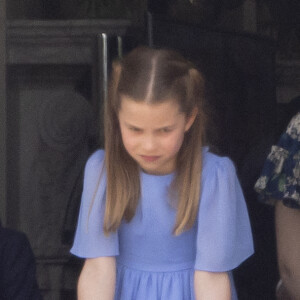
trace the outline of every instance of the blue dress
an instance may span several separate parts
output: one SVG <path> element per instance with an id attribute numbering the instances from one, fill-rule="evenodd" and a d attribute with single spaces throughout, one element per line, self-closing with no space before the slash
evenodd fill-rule
<path id="1" fill-rule="evenodd" d="M 102 231 L 105 202 L 104 198 L 106 182 L 105 176 L 102 177 L 99 184 L 99 171 L 102 167 L 104 158 L 104 150 L 99 150 L 90 157 L 86 165 L 82 200 L 75 239 L 70 253 L 83 258 L 92 258 L 104 256 L 116 256 L 117 264 L 117 277 L 115 295 L 115 300 L 190 300 L 195 299 L 193 278 L 194 270 L 201 270 L 213 272 L 224 272 L 228 271 L 231 279 L 232 299 L 237 299 L 233 281 L 230 271 L 236 267 L 253 253 L 253 242 L 247 209 L 240 185 L 237 178 L 234 166 L 229 158 L 216 156 L 205 149 L 203 152 L 204 158 L 203 162 L 201 198 L 197 220 L 192 228 L 178 236 L 171 235 L 175 223 L 176 211 L 170 204 L 168 198 L 168 188 L 175 174 L 161 175 L 151 175 L 141 172 L 141 199 L 134 217 L 130 223 L 123 222 L 118 231 L 106 237 Z M 91 209 L 91 202 L 96 189 L 96 199 Z"/>

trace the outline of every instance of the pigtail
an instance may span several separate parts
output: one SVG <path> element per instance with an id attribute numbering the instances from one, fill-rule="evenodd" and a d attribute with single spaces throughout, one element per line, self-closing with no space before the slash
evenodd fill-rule
<path id="1" fill-rule="evenodd" d="M 109 99 L 116 99 L 117 92 L 121 74 L 122 70 L 122 68 L 121 61 L 117 60 L 112 63 L 112 76 L 109 88 L 109 94 L 110 92 Z"/>
<path id="2" fill-rule="evenodd" d="M 202 164 L 202 148 L 205 141 L 205 129 L 206 117 L 203 112 L 204 92 L 204 81 L 202 76 L 198 70 L 194 68 L 189 68 L 184 79 L 186 87 L 186 100 L 189 104 L 190 108 L 187 117 L 191 114 L 193 109 L 197 109 L 197 115 L 194 122 L 189 131 L 185 133 L 185 138 L 182 147 L 178 156 L 177 169 L 177 175 L 172 185 L 172 189 L 177 188 L 177 213 L 176 222 L 174 228 L 174 234 L 177 235 L 186 230 L 190 229 L 193 225 L 197 217 L 200 199 Z"/>
<path id="3" fill-rule="evenodd" d="M 113 62 L 112 78 L 108 93 L 108 98 L 105 104 L 105 162 L 107 177 L 105 213 L 103 228 L 106 235 L 117 230 L 120 225 L 123 218 L 128 221 L 130 221 L 134 215 L 139 198 L 140 188 L 137 165 L 128 154 L 124 148 L 120 131 L 118 117 L 118 113 L 120 106 L 119 81 L 122 75 L 122 66 L 121 62 Z"/>

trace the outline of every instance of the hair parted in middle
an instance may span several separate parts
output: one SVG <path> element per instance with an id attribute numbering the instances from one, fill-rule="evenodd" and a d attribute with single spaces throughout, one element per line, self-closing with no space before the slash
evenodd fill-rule
<path id="1" fill-rule="evenodd" d="M 181 110 L 188 118 L 196 107 L 198 112 L 194 122 L 190 129 L 185 134 L 184 140 L 177 157 L 175 176 L 169 190 L 170 199 L 177 209 L 177 214 L 173 232 L 175 236 L 192 227 L 198 213 L 202 164 L 202 148 L 205 142 L 206 122 L 204 91 L 204 80 L 202 75 L 193 64 L 174 51 L 163 49 L 154 49 L 146 47 L 140 47 L 133 50 L 121 60 L 114 62 L 107 100 L 105 104 L 104 124 L 105 132 L 105 165 L 107 178 L 106 201 L 106 206 L 104 222 L 104 233 L 108 234 L 117 230 L 123 219 L 128 222 L 133 218 L 141 195 L 140 178 L 140 169 L 138 165 L 124 148 L 119 124 L 118 115 L 121 105 L 121 96 L 126 96 L 136 101 L 143 101 L 149 103 L 159 103 L 173 98 L 178 103 Z"/>

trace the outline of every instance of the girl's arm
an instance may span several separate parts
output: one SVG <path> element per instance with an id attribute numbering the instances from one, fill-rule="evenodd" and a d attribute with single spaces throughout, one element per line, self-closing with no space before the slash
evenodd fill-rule
<path id="1" fill-rule="evenodd" d="M 95 300 L 93 299 L 113 300 L 114 298 L 116 277 L 116 266 L 115 257 L 101 257 L 95 258 L 86 259 L 78 281 L 78 300 Z"/>
<path id="2" fill-rule="evenodd" d="M 205 299 L 214 300 L 231 300 L 231 295 L 230 280 L 227 272 L 218 273 L 212 272 L 200 271 L 196 270 L 194 274 L 194 283 L 195 295 L 197 300 L 207 300 Z"/>

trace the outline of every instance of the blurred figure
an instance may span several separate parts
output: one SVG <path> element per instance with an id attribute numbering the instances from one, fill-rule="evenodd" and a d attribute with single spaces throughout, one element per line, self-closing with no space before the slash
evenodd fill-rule
<path id="1" fill-rule="evenodd" d="M 8 229 L 2 227 L 0 221 L 0 300 L 38 300 L 42 299 L 36 279 L 36 271 L 35 258 L 28 240 L 25 234 L 20 232 Z"/>
<path id="2" fill-rule="evenodd" d="M 294 106 L 298 102 L 298 109 L 293 111 L 294 115 L 298 111 L 290 121 L 285 131 L 281 136 L 277 145 L 273 145 L 265 163 L 261 175 L 255 185 L 255 189 L 259 194 L 259 200 L 263 202 L 275 205 L 275 222 L 277 246 L 277 253 L 279 270 L 281 279 L 277 286 L 277 299 L 300 299 L 300 114 L 299 103 L 300 97 L 291 102 Z"/>

